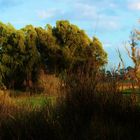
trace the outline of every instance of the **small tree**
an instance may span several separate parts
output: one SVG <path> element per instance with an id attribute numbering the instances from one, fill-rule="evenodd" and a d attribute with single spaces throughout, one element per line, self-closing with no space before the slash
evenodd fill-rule
<path id="1" fill-rule="evenodd" d="M 131 50 L 130 52 L 126 47 L 126 51 L 127 50 L 129 56 L 131 59 L 134 65 L 133 74 L 133 79 L 137 84 L 139 87 L 140 89 L 140 52 L 138 51 L 140 51 L 138 47 L 138 43 L 139 41 L 138 36 L 138 32 L 137 31 L 133 31 L 132 33 L 131 31 L 129 46 L 130 44 Z"/>

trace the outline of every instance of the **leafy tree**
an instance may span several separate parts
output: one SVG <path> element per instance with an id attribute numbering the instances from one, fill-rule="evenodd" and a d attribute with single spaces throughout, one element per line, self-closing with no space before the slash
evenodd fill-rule
<path id="1" fill-rule="evenodd" d="M 52 30 L 52 29 L 50 25 L 48 25 L 47 24 L 46 29 L 40 28 L 42 27 L 36 28 L 36 30 L 38 37 L 38 47 L 37 47 L 39 52 L 40 52 L 42 60 L 42 62 L 45 66 L 50 72 L 55 72 L 57 69 L 58 62 L 59 52 L 61 57 L 61 51 L 59 46 L 56 42 L 56 39 L 54 35 L 53 37 Z"/>
<path id="2" fill-rule="evenodd" d="M 1 48 L 1 57 L 0 62 L 1 60 L 0 65 L 1 63 L 0 68 L 0 70 L 2 74 L 1 73 L 3 80 L 2 78 L 2 82 L 10 87 L 11 87 L 14 80 L 13 81 L 14 70 L 15 70 L 17 65 L 16 64 L 17 59 L 15 59 L 16 55 L 15 52 L 16 54 L 16 48 L 13 47 L 17 47 L 15 45 L 16 40 L 15 38 L 16 34 L 16 30 L 9 24 L 8 25 L 4 25 L 2 22 L 0 25 L 0 32 Z M 10 80 L 5 80 L 8 79 Z"/>
<path id="3" fill-rule="evenodd" d="M 24 81 L 24 83 L 27 88 L 31 88 L 33 85 L 32 81 L 33 83 L 36 80 L 38 72 L 38 70 L 40 66 L 40 55 L 37 49 L 37 35 L 36 31 L 32 25 L 29 25 L 22 29 L 23 33 L 24 31 L 25 39 L 25 51 L 23 63 L 24 68 L 23 71 L 24 75 L 26 78 Z"/>
<path id="4" fill-rule="evenodd" d="M 53 33 L 56 37 L 59 45 L 62 49 L 63 55 L 64 53 L 67 57 L 67 62 L 72 65 L 68 65 L 68 67 L 72 67 L 76 65 L 76 67 L 80 65 L 82 65 L 86 62 L 87 64 L 87 59 L 91 61 L 91 58 L 94 62 L 98 61 L 99 62 L 100 60 L 100 65 L 98 62 L 98 65 L 99 67 L 104 64 L 106 63 L 107 54 L 104 51 L 102 47 L 102 45 L 98 39 L 94 37 L 92 41 L 87 35 L 86 35 L 84 31 L 80 29 L 75 25 L 69 23 L 69 21 L 61 20 L 63 21 L 57 21 L 56 23 L 56 27 L 53 28 Z"/>
<path id="5" fill-rule="evenodd" d="M 31 25 L 28 25 L 20 30 L 16 30 L 11 24 L 6 24 L 0 23 L 0 85 L 4 85 L 8 88 L 16 88 L 20 89 L 24 87 L 27 89 L 31 89 L 37 81 L 40 69 L 48 70 L 50 73 L 54 73 L 58 74 L 64 72 L 64 71 L 72 68 L 73 70 L 82 67 L 88 63 L 91 70 L 97 70 L 107 62 L 107 55 L 103 50 L 101 42 L 95 37 L 91 40 L 86 33 L 75 25 L 72 24 L 68 21 L 62 20 L 56 22 L 55 28 L 47 24 L 45 28 L 37 27 L 36 28 Z"/>

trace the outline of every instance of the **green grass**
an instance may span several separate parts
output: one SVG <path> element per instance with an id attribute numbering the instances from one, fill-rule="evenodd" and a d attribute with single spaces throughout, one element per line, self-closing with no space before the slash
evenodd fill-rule
<path id="1" fill-rule="evenodd" d="M 136 102 L 139 107 L 140 107 L 140 90 L 139 89 L 135 89 L 135 91 L 134 91 L 131 89 L 126 89 L 122 91 L 122 92 L 124 96 L 129 98 L 130 97 L 131 99 L 131 95 L 135 95 Z"/>
<path id="2" fill-rule="evenodd" d="M 26 106 L 37 107 L 41 107 L 45 106 L 45 105 L 50 103 L 53 104 L 54 104 L 55 100 L 55 97 L 50 97 L 52 96 L 48 97 L 47 97 L 43 95 L 38 95 L 36 96 L 18 97 L 12 99 L 14 100 L 16 104 L 20 106 L 21 104 L 21 106 L 25 105 Z"/>
<path id="3" fill-rule="evenodd" d="M 121 92 L 124 94 L 129 94 L 133 93 L 140 94 L 140 90 L 139 89 L 135 89 L 133 92 L 133 89 L 126 89 Z"/>

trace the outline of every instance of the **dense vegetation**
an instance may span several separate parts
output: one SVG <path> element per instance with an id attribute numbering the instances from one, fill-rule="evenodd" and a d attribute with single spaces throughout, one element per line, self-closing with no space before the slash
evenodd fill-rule
<path id="1" fill-rule="evenodd" d="M 65 79 L 63 88 L 60 88 L 61 94 L 57 93 L 59 95 L 57 99 L 42 96 L 42 103 L 31 104 L 32 100 L 31 97 L 21 98 L 10 98 L 7 94 L 7 92 L 1 93 L 0 108 L 0 139 L 3 140 L 9 139 L 14 140 L 40 140 L 45 139 L 50 140 L 54 139 L 55 140 L 102 140 L 122 140 L 126 139 L 131 140 L 140 138 L 139 128 L 140 124 L 139 118 L 140 116 L 140 111 L 139 104 L 134 100 L 128 96 L 125 96 L 113 85 L 117 83 L 111 77 L 106 84 L 102 83 L 104 77 L 98 75 L 95 79 L 94 74 L 89 74 L 87 70 L 85 73 L 84 69 L 81 69 L 78 74 L 70 73 L 67 74 Z"/>
<path id="2" fill-rule="evenodd" d="M 125 140 L 136 140 L 140 139 L 140 120 L 140 109 L 134 84 L 136 84 L 137 91 L 139 95 L 138 80 L 139 80 L 138 69 L 140 57 L 137 54 L 135 39 L 133 37 L 130 43 L 131 50 L 127 50 L 129 55 L 135 64 L 134 68 L 131 67 L 125 68 L 120 52 L 118 51 L 121 62 L 117 68 L 107 72 L 103 67 L 107 62 L 107 53 L 103 50 L 101 42 L 95 37 L 91 40 L 83 30 L 79 29 L 76 25 L 70 24 L 69 21 L 57 21 L 55 28 L 47 24 L 44 29 L 40 27 L 33 27 L 31 24 L 17 31 L 12 25 L 0 23 L 0 107 L 0 140 L 53 140 Z M 123 85 L 127 83 L 132 86 L 130 93 L 124 94 Z M 40 86 L 45 90 L 44 94 L 30 96 L 30 92 L 40 91 Z M 55 86 L 51 85 L 55 82 Z M 40 80 L 42 80 L 40 85 Z"/>
<path id="3" fill-rule="evenodd" d="M 98 69 L 101 66 L 107 62 L 107 55 L 103 50 L 101 42 L 95 37 L 91 40 L 86 34 L 83 30 L 79 29 L 76 25 L 70 24 L 69 21 L 57 21 L 55 28 L 50 25 L 46 25 L 45 29 L 38 27 L 34 27 L 31 25 L 27 25 L 26 27 L 19 30 L 16 30 L 12 25 L 0 23 L 0 80 L 1 86 L 5 86 L 8 89 L 29 89 L 33 88 L 35 83 L 36 83 L 41 69 L 50 73 L 59 74 L 70 68 L 75 69 L 81 65 L 82 66 L 90 60 L 94 64 L 94 69 Z"/>

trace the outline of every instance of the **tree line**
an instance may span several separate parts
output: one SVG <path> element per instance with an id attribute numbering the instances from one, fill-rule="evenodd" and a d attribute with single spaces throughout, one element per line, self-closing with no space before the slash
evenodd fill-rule
<path id="1" fill-rule="evenodd" d="M 31 25 L 28 25 L 18 30 L 14 28 L 11 24 L 5 24 L 0 21 L 0 87 L 4 87 L 8 89 L 30 89 L 33 84 L 37 83 L 38 77 L 41 69 L 49 73 L 60 74 L 70 69 L 73 71 L 81 67 L 85 64 L 89 63 L 93 69 L 97 70 L 107 62 L 107 53 L 103 49 L 102 44 L 97 37 L 93 37 L 92 39 L 86 34 L 84 30 L 82 30 L 77 26 L 72 24 L 66 20 L 61 20 L 56 22 L 56 26 L 52 27 L 51 25 L 47 24 L 45 28 L 39 27 L 35 27 Z"/>

